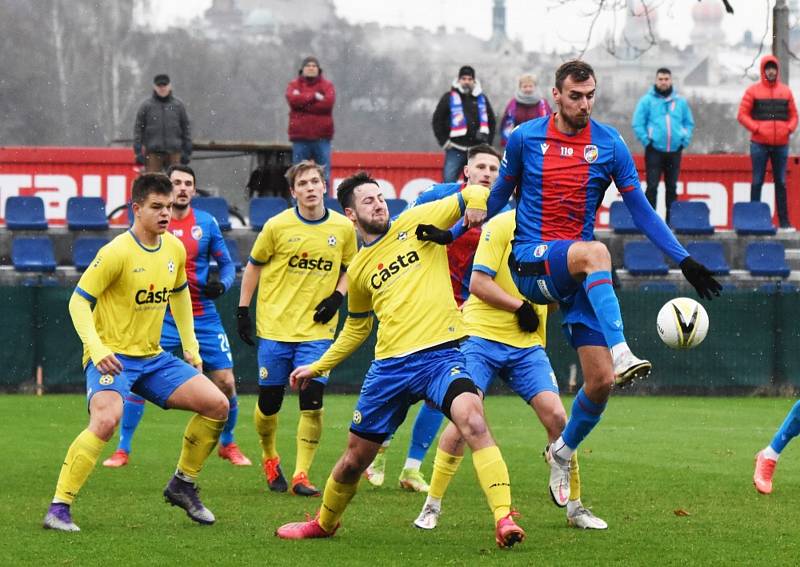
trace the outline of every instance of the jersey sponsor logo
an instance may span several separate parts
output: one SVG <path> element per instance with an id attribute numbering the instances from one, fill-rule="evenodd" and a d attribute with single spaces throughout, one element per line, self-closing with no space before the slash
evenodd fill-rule
<path id="1" fill-rule="evenodd" d="M 352 421 L 353 423 L 357 425 L 361 423 L 362 419 L 362 415 L 361 414 L 358 410 L 354 410 Z"/>
<path id="2" fill-rule="evenodd" d="M 169 289 L 165 287 L 158 291 L 155 291 L 154 285 L 150 284 L 149 289 L 142 289 L 137 291 L 135 295 L 135 301 L 137 305 L 156 304 L 160 304 L 168 301 L 171 293 Z"/>
<path id="3" fill-rule="evenodd" d="M 333 268 L 333 261 L 325 259 L 321 257 L 308 259 L 308 253 L 304 252 L 299 255 L 295 254 L 290 258 L 288 263 L 290 267 L 299 269 L 310 270 L 318 270 L 330 272 Z"/>
<path id="4" fill-rule="evenodd" d="M 291 237 L 288 239 L 288 243 L 292 243 L 301 241 L 303 239 L 299 236 L 293 236 L 295 237 Z"/>
<path id="5" fill-rule="evenodd" d="M 572 147 L 566 146 L 561 146 L 560 149 L 560 155 L 563 157 L 569 157 L 573 155 L 574 151 Z"/>
<path id="6" fill-rule="evenodd" d="M 546 252 L 548 248 L 548 245 L 542 244 L 543 245 L 538 245 L 534 250 L 534 257 L 539 258 L 543 257 Z"/>
<path id="7" fill-rule="evenodd" d="M 395 260 L 388 264 L 379 263 L 377 266 L 377 272 L 372 275 L 370 279 L 370 283 L 374 289 L 380 289 L 384 283 L 388 281 L 402 269 L 407 268 L 420 260 L 418 253 L 413 250 L 405 254 L 398 254 Z"/>
<path id="8" fill-rule="evenodd" d="M 586 162 L 591 163 L 595 162 L 597 159 L 599 154 L 598 149 L 596 145 L 591 144 L 584 147 L 584 158 Z"/>
<path id="9" fill-rule="evenodd" d="M 537 285 L 539 288 L 539 290 L 542 294 L 548 301 L 553 302 L 557 301 L 550 292 L 545 281 L 542 279 L 537 279 Z"/>
<path id="10" fill-rule="evenodd" d="M 145 272 L 145 268 L 143 267 L 137 267 L 132 270 L 133 273 L 140 273 Z"/>
<path id="11" fill-rule="evenodd" d="M 335 236 L 334 235 L 330 235 L 327 240 L 328 245 L 331 247 L 335 247 L 337 243 L 337 240 Z"/>
<path id="12" fill-rule="evenodd" d="M 109 374 L 105 374 L 100 377 L 98 381 L 99 383 L 100 384 L 105 386 L 110 385 L 114 383 L 114 376 Z"/>
<path id="13" fill-rule="evenodd" d="M 540 148 L 542 152 L 542 155 L 545 155 L 550 146 L 546 143 L 540 143 Z"/>
<path id="14" fill-rule="evenodd" d="M 199 241 L 203 236 L 203 232 L 202 228 L 198 225 L 194 225 L 191 229 L 191 234 L 194 239 Z"/>

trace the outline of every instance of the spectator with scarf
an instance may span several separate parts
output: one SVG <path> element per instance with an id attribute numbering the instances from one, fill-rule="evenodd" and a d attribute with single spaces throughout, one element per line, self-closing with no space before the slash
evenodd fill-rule
<path id="1" fill-rule="evenodd" d="M 552 109 L 537 87 L 537 80 L 534 74 L 527 73 L 521 75 L 518 79 L 518 87 L 514 97 L 510 100 L 505 109 L 501 122 L 501 146 L 505 147 L 509 136 L 512 130 L 521 123 L 537 118 L 548 116 L 552 113 Z"/>
<path id="2" fill-rule="evenodd" d="M 467 153 L 471 147 L 486 143 L 491 145 L 495 131 L 495 116 L 490 103 L 483 91 L 479 81 L 475 77 L 475 70 L 470 66 L 463 66 L 459 71 L 458 77 L 452 84 L 450 90 L 442 96 L 434 112 L 432 120 L 433 130 L 439 144 L 445 151 L 445 160 L 443 174 L 443 183 L 457 182 L 467 162 Z"/>

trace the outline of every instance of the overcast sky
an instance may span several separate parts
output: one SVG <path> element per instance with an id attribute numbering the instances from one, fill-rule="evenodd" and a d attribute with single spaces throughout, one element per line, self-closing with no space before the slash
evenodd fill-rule
<path id="1" fill-rule="evenodd" d="M 484 39 L 491 35 L 491 21 L 492 0 L 413 0 L 391 1 L 365 0 L 333 0 L 339 16 L 352 23 L 377 22 L 384 25 L 419 26 L 434 30 L 443 25 L 449 30 L 463 28 Z M 507 0 L 507 29 L 511 39 L 521 39 L 527 50 L 567 52 L 583 45 L 597 0 Z M 660 36 L 682 47 L 688 43 L 692 25 L 692 9 L 699 4 L 696 0 L 649 0 L 646 5 L 657 8 L 657 30 Z M 723 26 L 729 42 L 738 42 L 747 29 L 752 32 L 755 40 L 759 42 L 775 0 L 729 0 L 735 10 L 735 15 L 724 15 Z M 211 4 L 211 0 L 160 0 L 151 4 L 154 24 L 161 28 L 189 20 L 202 14 Z M 607 31 L 613 29 L 615 17 L 617 30 L 621 29 L 625 17 L 623 9 L 605 13 L 598 19 L 593 32 L 593 44 L 601 40 Z M 721 0 L 702 0 L 702 5 L 721 4 Z M 797 0 L 790 0 L 789 5 L 797 5 Z M 768 36 L 767 45 L 772 41 Z"/>

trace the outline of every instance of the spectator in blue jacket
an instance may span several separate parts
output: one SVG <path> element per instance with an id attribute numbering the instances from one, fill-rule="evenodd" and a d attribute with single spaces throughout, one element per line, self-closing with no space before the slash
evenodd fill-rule
<path id="1" fill-rule="evenodd" d="M 669 224 L 670 207 L 676 198 L 676 186 L 679 175 L 682 150 L 688 147 L 691 141 L 695 123 L 686 99 L 675 93 L 670 69 L 660 67 L 656 73 L 656 80 L 654 85 L 639 101 L 634 113 L 632 125 L 635 134 L 645 148 L 646 182 L 646 197 L 655 210 L 657 204 L 658 186 L 663 173 L 665 188 L 666 220 Z"/>

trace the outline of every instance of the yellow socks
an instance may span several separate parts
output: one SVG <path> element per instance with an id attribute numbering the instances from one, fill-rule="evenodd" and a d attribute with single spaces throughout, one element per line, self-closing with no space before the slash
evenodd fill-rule
<path id="1" fill-rule="evenodd" d="M 576 501 L 580 500 L 581 494 L 581 485 L 577 452 L 574 452 L 571 458 L 570 471 L 570 492 L 569 501 Z"/>
<path id="2" fill-rule="evenodd" d="M 491 446 L 473 452 L 473 464 L 478 477 L 479 483 L 487 498 L 489 506 L 493 513 L 495 522 L 509 514 L 511 503 L 510 482 L 507 467 L 497 446 Z"/>
<path id="3" fill-rule="evenodd" d="M 314 458 L 318 446 L 322 431 L 322 425 L 323 409 L 316 410 L 301 410 L 297 431 L 297 448 L 296 465 L 293 477 L 297 476 L 300 473 L 308 473 Z"/>
<path id="4" fill-rule="evenodd" d="M 259 437 L 259 441 L 262 449 L 262 460 L 270 459 L 278 457 L 276 446 L 276 436 L 278 421 L 278 414 L 276 413 L 268 416 L 263 414 L 256 403 L 254 414 L 255 429 Z"/>
<path id="5" fill-rule="evenodd" d="M 457 471 L 463 459 L 463 455 L 459 456 L 452 455 L 439 448 L 437 448 L 433 466 L 433 472 L 428 493 L 429 497 L 440 500 L 442 499 L 450 483 Z"/>
<path id="6" fill-rule="evenodd" d="M 227 420 L 217 420 L 195 414 L 188 423 L 184 433 L 182 448 L 178 463 L 178 471 L 187 477 L 194 479 L 198 476 L 205 461 L 215 446 Z"/>
<path id="7" fill-rule="evenodd" d="M 55 500 L 67 504 L 72 504 L 79 491 L 92 471 L 99 456 L 106 443 L 86 428 L 75 439 L 68 450 L 59 475 L 55 495 Z"/>
<path id="8" fill-rule="evenodd" d="M 323 494 L 322 505 L 320 509 L 318 523 L 323 530 L 330 533 L 336 528 L 347 506 L 357 490 L 358 482 L 351 484 L 340 483 L 334 480 L 332 474 L 327 480 Z"/>

